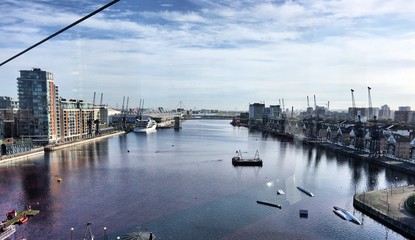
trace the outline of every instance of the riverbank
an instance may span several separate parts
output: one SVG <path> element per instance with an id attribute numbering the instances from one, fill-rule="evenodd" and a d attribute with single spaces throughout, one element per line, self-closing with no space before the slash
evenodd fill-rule
<path id="1" fill-rule="evenodd" d="M 407 237 L 413 239 L 415 238 L 415 217 L 405 209 L 405 202 L 407 198 L 415 193 L 415 186 L 411 186 L 399 187 L 375 191 L 360 193 L 355 195 L 353 203 L 355 208 L 374 219 Z"/>
<path id="2" fill-rule="evenodd" d="M 79 140 L 71 142 L 63 143 L 59 144 L 47 145 L 44 147 L 44 151 L 48 152 L 49 151 L 53 151 L 81 144 L 97 141 L 110 137 L 119 135 L 124 134 L 125 134 L 125 131 L 118 131 L 120 132 L 116 132 L 91 138 Z"/>
<path id="3" fill-rule="evenodd" d="M 80 144 L 84 144 L 90 142 L 97 141 L 110 137 L 125 134 L 125 132 L 123 131 L 118 131 L 120 132 L 116 132 L 92 138 L 79 140 L 77 141 L 64 143 L 60 144 L 48 145 L 44 147 L 41 147 L 35 148 L 29 151 L 15 154 L 5 155 L 0 157 L 0 165 L 3 165 L 14 164 L 16 161 L 29 160 L 33 157 L 38 156 L 44 154 L 45 151 L 52 151 L 61 149 L 73 146 Z"/>

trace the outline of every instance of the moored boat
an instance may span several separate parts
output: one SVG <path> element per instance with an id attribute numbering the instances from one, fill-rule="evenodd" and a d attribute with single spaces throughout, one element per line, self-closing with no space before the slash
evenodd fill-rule
<path id="1" fill-rule="evenodd" d="M 259 154 L 258 150 L 257 150 L 254 158 L 250 159 L 245 159 L 243 158 L 240 150 L 238 151 L 237 152 L 237 156 L 233 157 L 232 160 L 232 164 L 235 166 L 262 166 L 262 160 L 259 156 Z"/>
<path id="2" fill-rule="evenodd" d="M 20 218 L 19 218 L 17 222 L 18 224 L 22 224 L 27 222 L 29 219 L 29 217 L 28 216 L 24 216 Z"/>
<path id="3" fill-rule="evenodd" d="M 139 119 L 136 120 L 135 127 L 133 128 L 133 132 L 138 133 L 148 133 L 156 131 L 157 123 L 156 121 L 149 117 L 147 120 L 143 120 Z"/>

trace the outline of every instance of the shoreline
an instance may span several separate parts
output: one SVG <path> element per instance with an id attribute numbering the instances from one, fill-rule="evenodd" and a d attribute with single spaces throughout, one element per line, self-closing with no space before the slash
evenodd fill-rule
<path id="1" fill-rule="evenodd" d="M 42 154 L 45 154 L 45 152 L 49 152 L 73 146 L 90 142 L 97 141 L 107 138 L 124 134 L 127 132 L 121 131 L 118 132 L 116 132 L 99 136 L 97 137 L 79 140 L 71 142 L 62 143 L 62 144 L 47 145 L 43 147 L 41 147 L 35 148 L 27 152 L 18 153 L 16 154 L 4 155 L 0 157 L 0 166 L 2 165 L 6 165 L 14 163 L 17 161 L 30 160 L 30 157 L 38 156 Z"/>
<path id="2" fill-rule="evenodd" d="M 353 200 L 353 205 L 356 209 L 374 220 L 400 234 L 410 239 L 415 239 L 415 216 L 409 213 L 405 208 L 405 203 L 408 197 L 415 194 L 415 185 L 410 186 L 405 186 L 386 189 L 360 193 L 354 195 Z M 329 151 L 353 158 L 357 161 L 364 161 L 384 167 L 386 169 L 394 170 L 409 174 L 415 174 L 415 164 L 407 160 L 397 159 L 384 155 L 377 158 L 369 157 L 369 153 L 355 149 L 329 142 L 321 141 L 316 141 L 296 138 L 297 141 L 301 141 L 303 144 L 310 145 Z"/>
<path id="3" fill-rule="evenodd" d="M 351 157 L 355 159 L 364 161 L 382 166 L 386 168 L 410 174 L 415 174 L 415 164 L 405 160 L 392 158 L 384 155 L 377 158 L 369 157 L 369 153 L 365 152 L 355 149 L 344 146 L 341 146 L 337 144 L 323 141 L 316 141 L 304 139 L 294 138 L 299 141 L 300 141 L 304 144 L 313 145 L 317 147 L 320 147 L 326 150 L 341 154 L 345 156 Z"/>
<path id="4" fill-rule="evenodd" d="M 414 194 L 415 190 L 415 185 L 407 186 L 360 193 L 356 194 L 353 199 L 353 204 L 355 208 L 376 221 L 411 239 L 415 239 L 415 217 L 405 209 L 405 202 L 408 197 Z"/>

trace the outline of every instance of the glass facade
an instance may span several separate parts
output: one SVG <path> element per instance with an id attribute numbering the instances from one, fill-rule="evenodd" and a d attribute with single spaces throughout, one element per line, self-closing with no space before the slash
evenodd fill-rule
<path id="1" fill-rule="evenodd" d="M 57 139 L 56 119 L 57 103 L 56 99 L 58 87 L 54 84 L 52 74 L 37 68 L 30 70 L 20 70 L 20 76 L 17 80 L 18 95 L 20 107 L 21 110 L 27 110 L 30 114 L 27 119 L 20 119 L 19 124 L 19 133 L 21 137 L 28 137 L 33 138 L 36 143 L 43 144 L 54 143 Z"/>

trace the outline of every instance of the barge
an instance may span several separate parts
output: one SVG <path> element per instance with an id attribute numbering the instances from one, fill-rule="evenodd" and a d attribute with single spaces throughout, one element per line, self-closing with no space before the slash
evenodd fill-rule
<path id="1" fill-rule="evenodd" d="M 236 154 L 238 155 L 232 158 L 232 164 L 235 166 L 262 166 L 263 163 L 261 158 L 259 157 L 259 153 L 257 149 L 255 156 L 254 157 L 254 158 L 249 159 L 245 159 L 243 158 L 240 150 L 235 152 L 238 153 Z"/>

